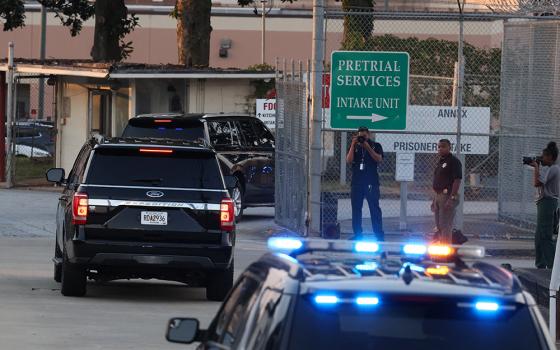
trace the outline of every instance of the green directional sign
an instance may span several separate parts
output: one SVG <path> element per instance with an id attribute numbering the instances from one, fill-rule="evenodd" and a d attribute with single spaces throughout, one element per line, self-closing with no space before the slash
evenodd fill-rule
<path id="1" fill-rule="evenodd" d="M 406 127 L 409 84 L 409 55 L 405 52 L 375 52 L 353 51 L 336 51 L 332 53 L 331 68 L 331 110 L 330 127 L 336 129 L 354 129 L 364 125 L 373 130 L 404 130 Z"/>

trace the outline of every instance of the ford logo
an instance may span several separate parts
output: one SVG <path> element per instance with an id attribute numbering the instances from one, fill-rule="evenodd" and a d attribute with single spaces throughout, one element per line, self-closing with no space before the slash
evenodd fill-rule
<path id="1" fill-rule="evenodd" d="M 154 198 L 160 198 L 164 196 L 164 193 L 160 191 L 149 191 L 145 194 L 149 197 Z"/>

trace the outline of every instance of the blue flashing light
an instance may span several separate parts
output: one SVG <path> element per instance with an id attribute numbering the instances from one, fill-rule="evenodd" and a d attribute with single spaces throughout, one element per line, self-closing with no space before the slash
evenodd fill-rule
<path id="1" fill-rule="evenodd" d="M 367 241 L 362 241 L 355 243 L 354 248 L 355 252 L 360 253 L 375 253 L 379 251 L 379 244 L 375 242 Z"/>
<path id="2" fill-rule="evenodd" d="M 408 255 L 424 255 L 427 253 L 428 249 L 426 245 L 420 244 L 405 244 L 403 248 L 403 252 Z"/>
<path id="3" fill-rule="evenodd" d="M 365 296 L 361 297 L 356 298 L 356 304 L 360 306 L 374 306 L 379 304 L 379 299 L 378 297 L 366 296 L 368 297 Z"/>
<path id="4" fill-rule="evenodd" d="M 177 128 L 174 130 L 178 131 L 182 131 L 185 129 L 181 128 Z"/>
<path id="5" fill-rule="evenodd" d="M 423 273 L 425 272 L 425 268 L 414 264 L 409 263 L 405 263 L 402 268 L 400 273 L 403 273 L 405 268 L 408 266 L 409 266 L 411 270 L 416 272 Z"/>
<path id="6" fill-rule="evenodd" d="M 374 271 L 378 268 L 378 264 L 375 262 L 366 262 L 368 261 L 364 262 L 364 263 L 356 265 L 355 268 L 359 271 Z"/>
<path id="7" fill-rule="evenodd" d="M 333 305 L 338 303 L 339 302 L 339 298 L 335 295 L 322 294 L 324 295 L 319 295 L 315 296 L 314 301 L 315 299 L 315 303 L 323 305 Z"/>
<path id="8" fill-rule="evenodd" d="M 289 261 L 293 263 L 298 263 L 300 262 L 296 259 L 286 254 L 282 253 L 277 253 L 276 255 L 281 258 Z"/>
<path id="9" fill-rule="evenodd" d="M 499 304 L 495 302 L 484 301 L 480 301 L 475 303 L 475 309 L 479 311 L 486 312 L 495 312 L 499 310 L 500 309 L 500 305 Z"/>
<path id="10" fill-rule="evenodd" d="M 292 251 L 297 250 L 303 247 L 303 243 L 300 239 L 289 237 L 273 237 L 268 240 L 268 245 L 269 249 L 273 250 L 288 251 Z"/>
<path id="11" fill-rule="evenodd" d="M 158 127 L 158 130 L 166 130 L 166 128 L 164 127 Z"/>

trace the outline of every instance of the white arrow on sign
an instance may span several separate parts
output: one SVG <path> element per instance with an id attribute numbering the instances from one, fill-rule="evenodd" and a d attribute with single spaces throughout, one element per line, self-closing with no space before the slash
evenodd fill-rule
<path id="1" fill-rule="evenodd" d="M 382 121 L 389 118 L 373 113 L 372 114 L 371 116 L 347 116 L 347 119 L 352 120 L 369 120 L 373 123 L 377 122 Z"/>

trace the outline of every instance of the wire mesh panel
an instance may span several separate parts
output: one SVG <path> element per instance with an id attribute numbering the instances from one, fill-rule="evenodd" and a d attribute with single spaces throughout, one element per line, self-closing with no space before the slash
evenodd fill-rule
<path id="1" fill-rule="evenodd" d="M 385 231 L 392 232 L 401 230 L 429 232 L 435 225 L 430 206 L 434 195 L 432 187 L 434 169 L 438 160 L 437 144 L 440 139 L 450 139 L 455 154 L 457 143 L 457 111 L 456 107 L 458 86 L 456 61 L 458 56 L 459 19 L 446 16 L 406 16 L 378 17 L 375 13 L 355 11 L 346 12 L 330 11 L 327 17 L 327 60 L 334 50 L 407 52 L 410 57 L 409 103 L 407 127 L 404 131 L 377 130 L 374 135 L 385 151 L 385 158 L 379 169 L 381 198 L 379 203 L 383 213 Z M 461 132 L 461 160 L 464 166 L 464 204 L 459 219 L 464 220 L 463 231 L 475 235 L 503 235 L 523 232 L 498 222 L 499 138 L 491 136 L 499 131 L 500 119 L 500 87 L 502 20 L 479 17 L 464 22 L 465 41 L 464 54 L 465 59 L 463 105 Z M 325 118 L 322 192 L 334 192 L 338 201 L 336 217 L 328 220 L 341 222 L 342 232 L 350 233 L 352 212 L 350 197 L 351 169 L 344 159 L 351 141 L 352 130 L 333 130 L 329 128 L 329 111 L 325 110 Z M 412 181 L 397 181 L 397 160 L 404 154 L 413 162 Z M 364 202 L 363 219 L 364 232 L 372 232 L 368 205 Z"/>
<path id="2" fill-rule="evenodd" d="M 459 144 L 463 176 L 462 201 L 456 216 L 455 227 L 470 235 L 493 238 L 532 237 L 536 217 L 531 169 L 522 164 L 522 157 L 540 154 L 548 141 L 557 139 L 560 131 L 558 115 L 560 111 L 558 61 L 558 20 L 528 15 L 522 20 L 509 20 L 506 15 L 486 14 L 472 14 L 461 17 L 457 14 L 379 13 L 363 9 L 328 9 L 325 21 L 325 72 L 331 71 L 331 55 L 335 51 L 407 52 L 410 58 L 409 101 L 406 130 L 373 129 L 373 137 L 385 149 L 384 159 L 379 168 L 380 188 L 380 203 L 386 232 L 429 232 L 436 225 L 430 207 L 434 197 L 433 174 L 438 161 L 437 144 L 440 139 L 449 139 L 455 155 Z M 331 107 L 338 102 L 330 89 L 339 82 L 327 74 L 324 79 L 323 100 L 321 211 L 322 228 L 333 223 L 340 224 L 343 235 L 352 233 L 351 167 L 345 160 L 355 129 L 335 129 L 331 127 Z M 277 184 L 277 219 L 281 225 L 290 208 L 306 208 L 307 197 L 287 194 L 297 180 L 291 178 L 294 169 L 286 164 L 304 164 L 304 155 L 287 148 L 288 139 L 303 140 L 304 135 L 283 133 L 277 158 L 281 179 Z M 303 85 L 278 82 L 279 103 L 278 124 L 292 117 L 287 109 L 300 103 L 288 103 L 289 96 L 305 96 Z M 457 62 L 461 19 L 463 24 L 463 79 Z M 362 80 L 351 77 L 343 82 L 356 85 L 364 84 L 375 94 L 374 78 Z M 369 209 L 366 201 L 362 212 L 364 232 L 372 232 Z M 304 217 L 301 212 L 300 222 L 292 221 L 286 226 L 298 228 Z M 460 100 L 463 110 L 459 116 L 457 105 Z M 304 112 L 302 107 L 296 113 Z"/>
<path id="3" fill-rule="evenodd" d="M 534 228 L 536 221 L 535 191 L 532 185 L 532 168 L 522 166 L 522 157 L 540 155 L 549 140 L 559 142 L 560 122 L 558 116 L 560 109 L 560 103 L 557 97 L 560 81 L 558 77 L 558 62 L 560 53 L 558 45 L 560 21 L 531 20 L 506 23 L 504 29 L 503 77 L 501 93 L 502 97 L 502 105 L 501 126 L 502 130 L 499 180 L 500 198 L 499 214 L 501 220 L 523 227 Z"/>
<path id="4" fill-rule="evenodd" d="M 276 146 L 275 150 L 276 164 L 275 219 L 278 224 L 296 232 L 304 233 L 306 229 L 308 168 L 307 162 L 308 140 L 307 97 L 307 85 L 304 81 L 304 77 L 301 69 L 298 77 L 293 74 L 288 75 L 284 68 L 283 78 L 276 81 L 277 97 L 276 138 Z"/>
<path id="5" fill-rule="evenodd" d="M 27 76 L 23 75 L 18 77 L 14 89 L 14 109 L 15 113 L 13 129 L 12 150 L 14 157 L 13 163 L 14 185 L 45 185 L 45 171 L 55 166 L 55 148 L 56 132 L 54 100 L 54 87 L 46 83 L 47 79 L 34 76 Z"/>

